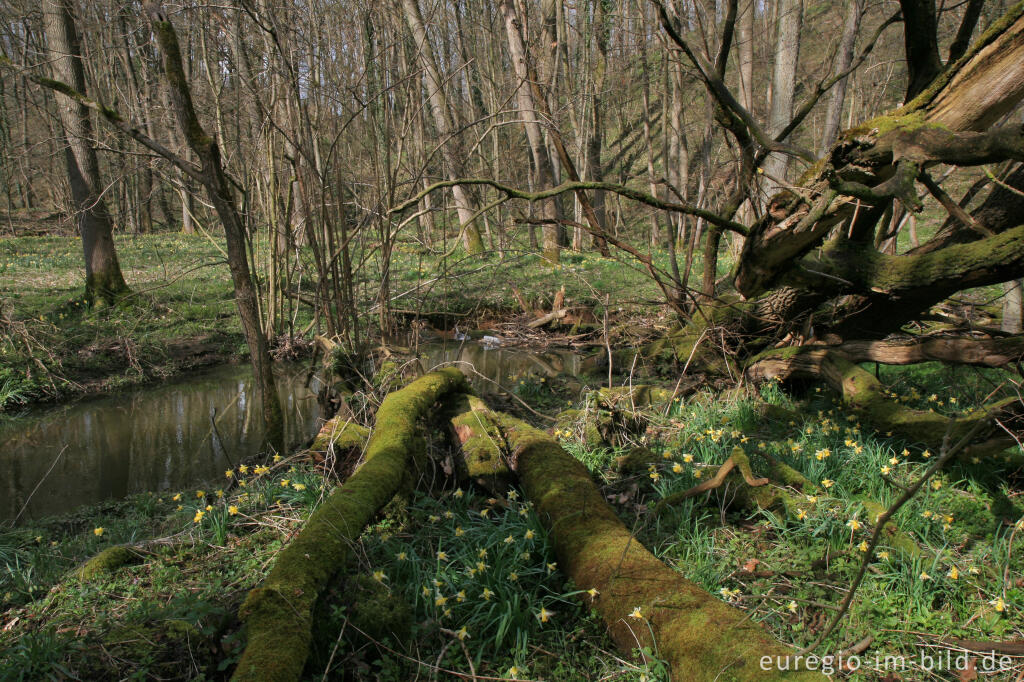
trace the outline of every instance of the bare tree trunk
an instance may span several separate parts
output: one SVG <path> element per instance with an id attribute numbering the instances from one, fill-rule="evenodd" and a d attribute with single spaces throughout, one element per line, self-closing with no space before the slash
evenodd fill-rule
<path id="1" fill-rule="evenodd" d="M 75 212 L 83 246 L 86 277 L 86 296 L 92 302 L 99 300 L 110 303 L 128 291 L 118 260 L 112 234 L 113 226 L 103 195 L 103 188 L 96 151 L 92 146 L 93 132 L 88 108 L 70 98 L 58 97 L 57 102 L 63 132 L 65 157 Z M 43 3 L 48 53 L 55 78 L 68 84 L 78 92 L 86 92 L 80 41 L 74 21 L 72 0 L 47 0 Z"/>
<path id="2" fill-rule="evenodd" d="M 771 88 L 768 129 L 769 134 L 774 136 L 780 133 L 792 118 L 797 65 L 799 56 L 800 38 L 803 10 L 802 0 L 778 0 L 778 16 L 775 58 Z M 774 153 L 765 161 L 764 170 L 770 179 L 767 185 L 767 192 L 770 197 L 781 187 L 777 182 L 773 182 L 771 177 L 784 182 L 789 164 L 789 157 L 783 154 Z"/>
<path id="3" fill-rule="evenodd" d="M 842 73 L 849 69 L 853 61 L 855 44 L 862 14 L 864 10 L 865 0 L 850 0 L 834 69 L 835 73 Z M 826 115 L 821 144 L 821 153 L 825 154 L 835 141 L 838 134 L 844 105 L 848 78 L 843 78 L 835 84 L 830 98 Z"/>
<path id="4" fill-rule="evenodd" d="M 229 265 L 235 292 L 235 300 L 250 353 L 254 374 L 261 396 L 265 439 L 279 453 L 285 450 L 283 415 L 274 377 L 267 341 L 260 321 L 257 291 L 250 273 L 245 228 L 237 208 L 229 180 L 223 169 L 218 142 L 202 128 L 195 111 L 189 85 L 184 72 L 176 32 L 157 2 L 147 2 L 147 10 L 151 17 L 155 34 L 163 54 L 163 62 L 170 101 L 186 141 L 200 161 L 202 179 L 209 198 L 224 226 Z"/>
<path id="5" fill-rule="evenodd" d="M 521 28 L 521 23 L 511 0 L 500 0 L 499 4 L 505 21 L 510 53 L 516 76 L 516 96 L 519 112 L 524 122 L 524 126 L 534 164 L 537 190 L 554 186 L 554 169 L 543 136 L 537 113 L 537 106 L 529 82 L 529 72 L 525 44 Z M 543 257 L 551 263 L 558 263 L 560 250 L 558 223 L 560 216 L 557 204 L 553 198 L 541 201 L 543 225 Z"/>
<path id="6" fill-rule="evenodd" d="M 460 176 L 462 167 L 461 161 L 452 149 L 453 140 L 449 139 L 455 129 L 445 96 L 434 52 L 426 32 L 417 0 L 402 0 L 402 5 L 407 22 L 413 35 L 424 72 L 430 107 L 439 138 L 443 141 L 441 148 L 449 180 L 455 180 Z M 473 254 L 482 253 L 484 249 L 483 242 L 479 231 L 472 219 L 475 212 L 468 194 L 464 187 L 457 185 L 452 188 L 466 252 Z"/>

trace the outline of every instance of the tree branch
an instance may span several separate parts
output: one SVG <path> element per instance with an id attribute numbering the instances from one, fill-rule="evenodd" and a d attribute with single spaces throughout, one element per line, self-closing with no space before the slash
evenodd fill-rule
<path id="1" fill-rule="evenodd" d="M 582 190 L 604 190 L 662 210 L 691 215 L 701 218 L 714 225 L 744 236 L 748 235 L 748 228 L 741 224 L 725 218 L 711 211 L 699 208 L 690 204 L 671 202 L 659 199 L 645 192 L 613 183 L 592 181 L 574 182 L 565 182 L 553 188 L 532 192 L 523 191 L 490 179 L 476 178 L 463 178 L 453 180 L 436 182 L 407 200 L 388 210 L 389 215 L 403 212 L 414 206 L 425 196 L 434 191 L 459 185 L 472 186 L 489 186 L 505 194 L 511 198 L 533 201 L 538 201 L 569 192 L 576 192 Z"/>

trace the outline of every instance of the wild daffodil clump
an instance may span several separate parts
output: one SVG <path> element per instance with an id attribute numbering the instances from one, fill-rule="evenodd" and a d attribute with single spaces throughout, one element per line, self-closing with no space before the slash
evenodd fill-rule
<path id="1" fill-rule="evenodd" d="M 489 497 L 466 487 L 444 492 L 439 498 L 418 494 L 409 506 L 410 527 L 399 532 L 385 531 L 364 541 L 373 579 L 400 594 L 414 609 L 416 617 L 455 633 L 477 660 L 508 659 L 521 675 L 528 674 L 530 644 L 548 630 L 567 627 L 586 613 L 585 604 L 593 597 L 582 591 L 569 589 L 530 502 L 524 500 L 515 488 L 502 497 Z"/>

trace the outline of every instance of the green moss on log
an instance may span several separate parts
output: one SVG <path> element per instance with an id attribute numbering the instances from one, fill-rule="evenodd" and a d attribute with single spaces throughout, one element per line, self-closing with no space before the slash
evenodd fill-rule
<path id="1" fill-rule="evenodd" d="M 478 397 L 467 395 L 462 395 L 450 401 L 449 409 L 454 415 L 450 421 L 461 447 L 462 459 L 461 474 L 494 493 L 504 492 L 512 482 L 514 477 L 507 464 L 507 454 L 499 423 Z"/>
<path id="2" fill-rule="evenodd" d="M 646 646 L 668 661 L 674 680 L 825 680 L 822 675 L 811 672 L 764 671 L 760 666 L 761 656 L 786 656 L 791 652 L 770 637 L 744 613 L 707 593 L 653 556 L 629 533 L 592 481 L 585 467 L 561 448 L 550 436 L 517 420 L 507 420 L 505 435 L 513 450 L 516 469 L 528 498 L 533 501 L 541 519 L 548 527 L 561 567 L 582 590 L 598 589 L 593 605 L 605 622 L 615 642 L 626 652 Z M 630 617 L 638 608 L 643 618 Z"/>
<path id="3" fill-rule="evenodd" d="M 363 426 L 341 418 L 335 417 L 325 423 L 316 437 L 310 449 L 314 451 L 325 452 L 332 448 L 336 451 L 355 450 L 362 451 L 365 447 L 370 435 L 370 430 Z"/>
<path id="4" fill-rule="evenodd" d="M 238 681 L 291 681 L 299 679 L 308 656 L 311 639 L 313 606 L 319 594 L 333 574 L 350 558 L 352 545 L 375 514 L 396 494 L 403 482 L 414 450 L 423 446 L 417 434 L 417 422 L 447 393 L 468 391 L 465 377 L 456 368 L 447 368 L 419 378 L 403 389 L 388 395 L 379 408 L 376 423 L 366 449 L 365 460 L 356 473 L 312 514 L 300 533 L 281 551 L 273 568 L 261 586 L 251 591 L 239 613 L 248 626 L 247 646 L 232 678 Z"/>
<path id="5" fill-rule="evenodd" d="M 81 580 L 88 580 L 113 571 L 123 566 L 134 562 L 140 557 L 140 553 L 125 545 L 116 545 L 105 549 L 87 561 L 74 572 L 75 577 Z"/>

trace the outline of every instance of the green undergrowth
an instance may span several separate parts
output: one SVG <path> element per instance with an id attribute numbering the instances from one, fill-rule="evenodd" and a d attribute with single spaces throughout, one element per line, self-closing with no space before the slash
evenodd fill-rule
<path id="1" fill-rule="evenodd" d="M 728 398 L 708 392 L 645 412 L 649 426 L 619 449 L 583 446 L 574 429 L 559 431 L 564 446 L 606 483 L 607 496 L 645 544 L 684 575 L 759 620 L 780 640 L 801 647 L 813 642 L 834 613 L 861 564 L 877 511 L 890 505 L 927 467 L 938 453 L 873 430 L 845 411 L 826 389 L 811 387 L 798 401 L 787 396 L 777 383 L 768 383 L 754 397 Z M 913 540 L 913 546 L 892 546 L 883 539 L 845 622 L 817 651 L 834 654 L 870 636 L 874 639 L 864 655 L 864 670 L 853 679 L 884 678 L 884 655 L 903 656 L 907 664 L 899 679 L 925 679 L 920 657 L 947 636 L 976 641 L 1016 640 L 1024 634 L 1024 507 L 1019 473 L 986 463 L 970 468 L 955 465 L 939 473 L 894 517 L 899 529 Z M 651 511 L 659 501 L 708 480 L 737 446 L 750 457 L 755 475 L 770 476 L 769 457 L 793 467 L 810 481 L 805 489 L 790 489 L 793 506 L 761 511 L 742 505 L 736 478 L 716 490 L 675 503 L 659 516 Z M 957 395 L 939 385 L 943 373 L 924 371 L 891 374 L 894 395 L 948 412 L 970 410 L 988 377 L 957 381 Z M 647 457 L 639 471 L 621 470 L 622 455 Z M 996 679 L 1013 679 L 1024 667 L 1024 658 L 1012 659 L 1013 672 Z M 961 679 L 956 672 L 945 671 L 930 679 Z"/>
<path id="2" fill-rule="evenodd" d="M 285 460 L 267 468 L 248 466 L 226 473 L 221 487 L 139 495 L 120 502 L 94 506 L 0 534 L 0 679 L 226 679 L 245 646 L 245 631 L 235 616 L 247 592 L 265 577 L 277 553 L 333 486 L 317 469 Z M 341 571 L 318 606 L 313 651 L 304 678 L 406 680 L 433 674 L 436 668 L 510 678 L 558 680 L 602 679 L 657 680 L 658 660 L 643 664 L 621 660 L 576 591 L 558 569 L 538 518 L 513 490 L 500 500 L 465 489 L 444 491 L 438 499 L 419 492 L 408 502 L 397 498 L 360 540 L 357 562 Z M 77 571 L 89 558 L 131 542 L 135 556 L 108 566 L 83 579 Z"/>
<path id="3" fill-rule="evenodd" d="M 705 392 L 642 408 L 626 420 L 615 447 L 599 445 L 583 425 L 561 424 L 552 430 L 565 448 L 587 466 L 603 493 L 638 539 L 674 569 L 764 625 L 774 638 L 801 648 L 815 640 L 832 616 L 861 564 L 878 505 L 888 506 L 939 454 L 872 429 L 844 410 L 827 388 L 810 385 L 794 396 L 772 381 L 746 395 Z M 236 469 L 202 490 L 172 491 L 91 507 L 0 534 L 0 679 L 224 679 L 240 655 L 246 639 L 236 613 L 247 592 L 265 577 L 277 553 L 335 484 L 311 465 L 285 459 L 267 467 Z M 310 679 L 383 680 L 482 678 L 556 680 L 668 680 L 657 656 L 644 663 L 615 651 L 587 598 L 560 570 L 538 517 L 514 487 L 500 496 L 438 479 L 406 498 L 395 498 L 358 541 L 355 562 L 342 568 L 317 605 L 312 653 L 303 676 Z M 1024 524 L 1020 474 L 987 463 L 969 467 L 954 465 L 938 475 L 893 519 L 909 545 L 882 540 L 846 620 L 816 652 L 831 655 L 871 636 L 853 679 L 962 679 L 957 671 L 924 671 L 920 654 L 938 652 L 943 638 L 1006 642 L 1024 637 Z M 790 505 L 763 511 L 743 504 L 737 480 L 654 513 L 657 502 L 709 479 L 738 446 L 748 455 L 756 476 L 771 476 L 771 459 L 788 465 L 808 480 L 805 487 L 788 489 Z M 938 410 L 970 410 L 988 379 L 899 370 L 882 375 L 893 394 Z M 135 550 L 84 579 L 74 571 L 103 550 L 130 543 Z M 591 396 L 572 404 L 579 419 L 602 411 Z M 990 679 L 1015 679 L 1024 665 L 1017 657 L 1010 671 Z M 900 657 L 901 670 L 885 669 L 885 657 Z"/>

